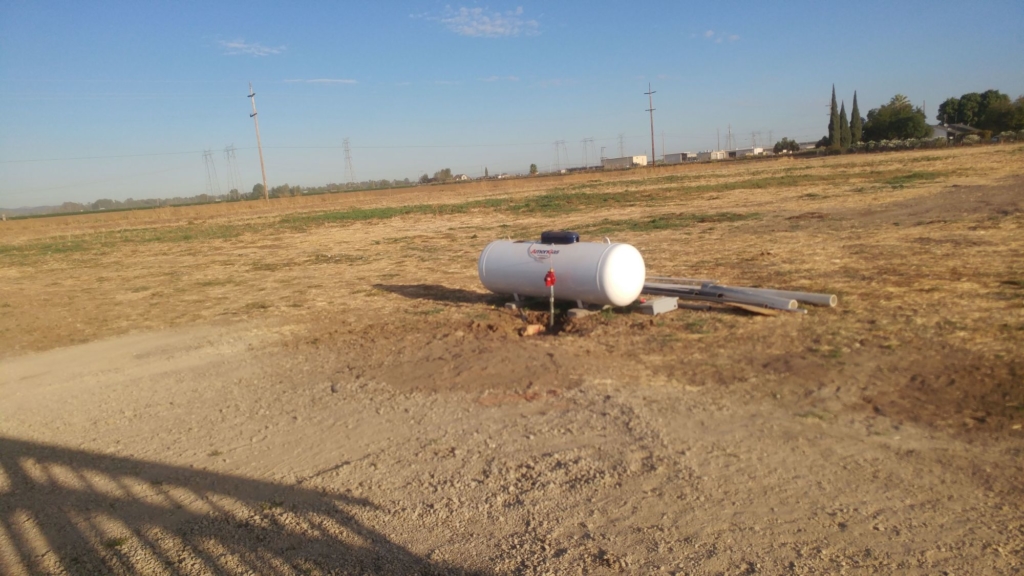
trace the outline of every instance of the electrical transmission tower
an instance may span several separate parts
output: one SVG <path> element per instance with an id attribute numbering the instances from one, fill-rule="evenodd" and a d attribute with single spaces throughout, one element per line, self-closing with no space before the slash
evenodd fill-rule
<path id="1" fill-rule="evenodd" d="M 211 150 L 204 150 L 203 157 L 207 179 L 206 190 L 208 195 L 213 196 L 220 194 L 219 181 L 212 152 Z"/>
<path id="2" fill-rule="evenodd" d="M 590 138 L 585 138 L 581 140 L 581 144 L 583 155 L 583 163 L 585 168 L 589 168 L 589 155 L 588 150 L 594 148 L 594 140 L 591 136 Z"/>
<path id="3" fill-rule="evenodd" d="M 555 172 L 561 172 L 561 159 L 564 154 L 565 160 L 565 165 L 567 169 L 571 166 L 565 140 L 559 140 L 554 142 L 555 156 Z"/>
<path id="4" fill-rule="evenodd" d="M 620 158 L 625 156 L 624 149 L 624 134 L 620 133 L 618 136 L 619 154 Z"/>
<path id="5" fill-rule="evenodd" d="M 652 164 L 656 164 L 656 158 L 654 134 L 653 113 L 654 110 L 653 105 L 652 95 L 657 92 L 651 90 L 650 82 L 649 84 L 649 90 L 645 94 L 649 96 L 649 109 L 647 110 L 650 114 L 651 136 L 651 144 L 652 142 L 651 154 Z"/>
<path id="6" fill-rule="evenodd" d="M 237 164 L 236 153 L 236 149 L 233 144 L 224 148 L 224 155 L 227 166 L 227 175 L 229 190 L 233 189 L 241 192 L 242 182 L 239 170 Z"/>
<path id="7" fill-rule="evenodd" d="M 269 200 L 269 194 L 265 172 L 265 168 L 261 145 L 257 113 L 255 102 L 255 92 L 253 91 L 251 82 L 249 83 L 250 93 L 248 96 L 251 100 L 253 112 L 250 115 L 254 122 L 257 140 L 259 155 L 261 166 L 261 172 L 264 190 L 264 200 Z"/>
<path id="8" fill-rule="evenodd" d="M 343 141 L 343 146 L 345 161 L 345 177 L 350 185 L 355 183 L 355 175 L 352 163 L 349 138 L 345 137 Z"/>
<path id="9" fill-rule="evenodd" d="M 727 150 L 734 150 L 734 143 L 732 134 L 731 129 L 731 122 L 728 126 L 727 138 L 726 147 Z"/>

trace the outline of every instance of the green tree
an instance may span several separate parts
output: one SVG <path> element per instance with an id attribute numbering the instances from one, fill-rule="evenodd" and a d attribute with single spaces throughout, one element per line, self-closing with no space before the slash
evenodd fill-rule
<path id="1" fill-rule="evenodd" d="M 979 117 L 984 117 L 989 108 L 1011 103 L 1009 96 L 997 90 L 990 89 L 980 94 L 980 98 Z"/>
<path id="2" fill-rule="evenodd" d="M 452 179 L 452 172 L 450 168 L 445 168 L 434 173 L 434 179 L 439 182 L 444 182 L 448 181 Z"/>
<path id="3" fill-rule="evenodd" d="M 851 136 L 851 142 L 854 144 L 858 143 L 862 141 L 864 119 L 860 116 L 856 90 L 853 99 L 853 106 L 851 112 L 850 126 Z"/>
<path id="4" fill-rule="evenodd" d="M 801 149 L 795 140 L 792 140 L 787 137 L 784 137 L 774 145 L 773 151 L 777 154 L 785 152 L 796 152 Z"/>
<path id="5" fill-rule="evenodd" d="M 485 166 L 484 174 L 484 178 L 488 178 L 489 176 L 488 168 L 486 167 Z"/>
<path id="6" fill-rule="evenodd" d="M 840 145 L 840 137 L 839 130 L 840 124 L 838 107 L 835 92 L 835 88 L 833 83 L 830 110 L 830 121 L 828 127 L 828 131 L 829 147 L 834 150 L 838 149 Z"/>
<path id="7" fill-rule="evenodd" d="M 1011 103 L 1008 98 L 996 100 L 985 109 L 976 127 L 998 134 L 1007 131 L 1018 131 L 1024 129 L 1024 95 Z"/>
<path id="8" fill-rule="evenodd" d="M 531 175 L 535 175 L 538 173 L 538 169 L 536 163 L 532 163 L 529 168 L 529 174 Z"/>
<path id="9" fill-rule="evenodd" d="M 424 173 L 419 179 L 419 183 L 422 184 L 426 184 L 430 182 L 430 178 L 428 174 Z"/>
<path id="10" fill-rule="evenodd" d="M 844 151 L 849 150 L 851 143 L 851 131 L 845 109 L 845 102 L 843 102 L 840 111 L 840 149 Z"/>
<path id="11" fill-rule="evenodd" d="M 958 123 L 960 123 L 973 126 L 980 117 L 979 113 L 981 108 L 981 95 L 975 92 L 962 95 L 959 101 L 958 112 Z"/>
<path id="12" fill-rule="evenodd" d="M 960 99 L 951 96 L 938 106 L 938 112 L 936 118 L 939 122 L 946 124 L 956 124 L 960 123 L 959 116 Z"/>
<path id="13" fill-rule="evenodd" d="M 264 186 L 261 182 L 253 185 L 251 194 L 249 195 L 249 199 L 262 199 L 264 196 Z"/>
<path id="14" fill-rule="evenodd" d="M 864 138 L 869 141 L 898 140 L 929 137 L 932 132 L 931 128 L 927 123 L 923 110 L 913 107 L 905 96 L 898 94 L 885 105 L 869 111 L 867 121 L 864 126 Z"/>

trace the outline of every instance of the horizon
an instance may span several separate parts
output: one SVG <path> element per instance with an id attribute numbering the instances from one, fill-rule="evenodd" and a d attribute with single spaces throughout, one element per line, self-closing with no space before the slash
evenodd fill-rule
<path id="1" fill-rule="evenodd" d="M 350 139 L 355 181 L 415 179 L 445 168 L 472 176 L 525 173 L 533 162 L 544 173 L 557 166 L 597 165 L 599 156 L 618 157 L 620 133 L 625 154 L 654 156 L 724 147 L 730 125 L 737 148 L 773 145 L 777 140 L 817 141 L 826 131 L 832 86 L 849 111 L 856 89 L 862 117 L 900 92 L 923 107 L 930 125 L 942 100 L 992 88 L 1015 98 L 1024 94 L 1024 5 L 996 0 L 966 7 L 956 2 L 869 3 L 859 6 L 689 6 L 665 3 L 639 13 L 616 6 L 576 3 L 554 6 L 532 2 L 452 5 L 429 1 L 302 10 L 244 4 L 205 6 L 6 6 L 0 10 L 0 206 L 11 209 L 69 202 L 184 197 L 208 193 L 203 151 L 212 150 L 221 195 L 234 177 L 223 150 L 233 144 L 243 194 L 262 181 L 247 85 L 254 83 L 269 188 L 284 184 L 312 187 L 346 183 L 343 139 Z M 651 148 L 647 90 L 653 89 L 655 150 Z M 963 36 L 952 36 L 947 20 L 954 17 Z M 557 141 L 566 142 L 556 161 Z"/>

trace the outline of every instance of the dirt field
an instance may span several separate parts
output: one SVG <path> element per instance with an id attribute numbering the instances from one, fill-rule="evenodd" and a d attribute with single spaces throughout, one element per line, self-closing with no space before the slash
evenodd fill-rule
<path id="1" fill-rule="evenodd" d="M 237 204 L 0 222 L 0 573 L 5 574 L 783 574 L 1024 574 L 1024 145 L 707 165 Z M 681 310 L 655 319 L 621 310 L 560 323 L 558 334 L 522 338 L 520 318 L 478 284 L 475 258 L 495 237 L 531 238 L 550 228 L 576 228 L 586 239 L 630 242 L 642 251 L 650 275 L 712 278 L 729 284 L 831 292 L 839 295 L 839 307 L 768 318 L 736 312 Z"/>

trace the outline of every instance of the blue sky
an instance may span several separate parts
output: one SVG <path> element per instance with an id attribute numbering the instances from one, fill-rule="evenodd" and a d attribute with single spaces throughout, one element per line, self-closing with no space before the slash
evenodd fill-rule
<path id="1" fill-rule="evenodd" d="M 719 129 L 723 145 L 730 124 L 738 146 L 749 146 L 752 136 L 816 140 L 825 133 L 831 85 L 850 107 L 856 89 L 863 114 L 901 92 L 933 115 L 944 98 L 994 87 L 1014 97 L 1024 94 L 1024 4 L 1017 0 L 966 3 L 961 1 L 832 3 L 592 2 L 309 2 L 290 5 L 254 2 L 55 2 L 4 0 L 0 5 L 0 206 L 18 207 L 107 198 L 191 196 L 207 190 L 202 150 L 212 149 L 221 192 L 234 182 L 223 149 L 234 144 L 242 191 L 261 180 L 247 86 L 254 83 L 269 184 L 313 186 L 345 181 L 343 139 L 349 137 L 356 179 L 413 178 L 446 167 L 475 176 L 484 172 L 525 172 L 531 162 L 546 170 L 556 165 L 554 141 L 564 140 L 570 164 L 583 165 L 583 138 L 594 138 L 589 164 L 601 154 L 617 157 L 621 133 L 626 154 L 651 154 L 646 91 L 649 82 L 655 91 L 655 153 L 713 149 Z"/>

